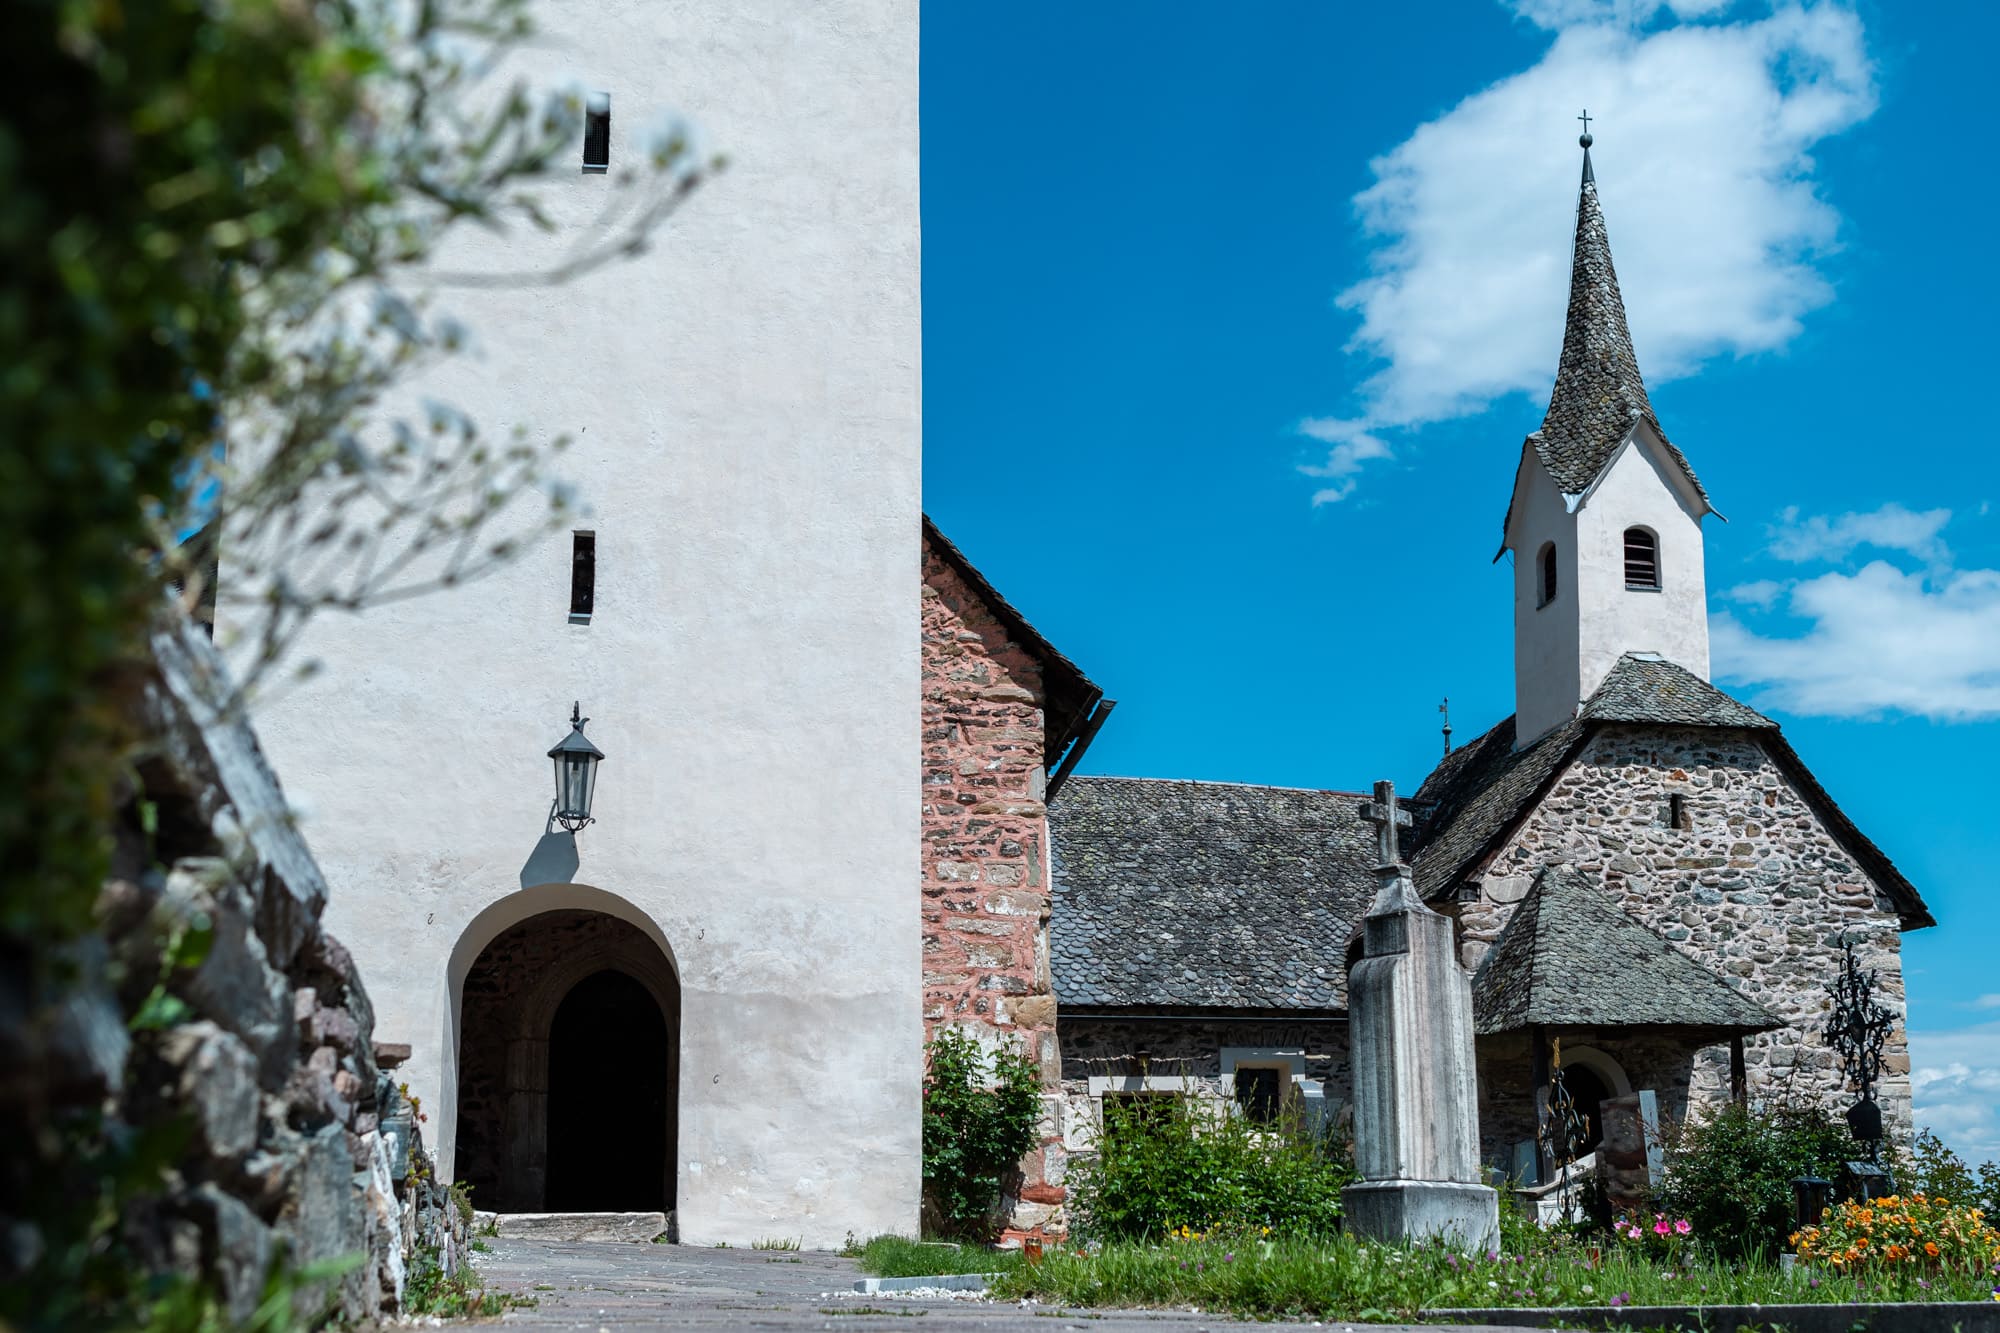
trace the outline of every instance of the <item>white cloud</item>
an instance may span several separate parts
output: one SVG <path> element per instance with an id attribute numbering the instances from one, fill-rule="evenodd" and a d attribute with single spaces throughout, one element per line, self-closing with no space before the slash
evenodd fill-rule
<path id="1" fill-rule="evenodd" d="M 1553 30 L 1590 22 L 1609 22 L 1629 26 L 1641 25 L 1663 9 L 1682 19 L 1706 16 L 1727 9 L 1731 0 L 1507 0 L 1507 6 L 1520 16 L 1542 27 Z"/>
<path id="2" fill-rule="evenodd" d="M 1838 717 L 1901 713 L 1950 722 L 2000 718 L 2000 569 L 1952 569 L 1951 554 L 1940 535 L 1952 515 L 1948 509 L 1913 511 L 1893 502 L 1872 512 L 1803 517 L 1790 508 L 1770 530 L 1769 554 L 1790 562 L 1835 561 L 1865 546 L 1904 553 L 1929 563 L 1918 573 L 1877 558 L 1854 571 L 1834 571 L 1795 581 L 1758 580 L 1728 590 L 1726 599 L 1765 613 L 1780 610 L 1803 627 L 1791 634 L 1784 625 L 1762 634 L 1726 611 L 1711 616 L 1711 650 L 1717 677 L 1761 688 L 1755 701 L 1797 713 Z"/>
<path id="3" fill-rule="evenodd" d="M 2000 1022 L 1989 1022 L 1951 1031 L 1910 1033 L 1915 1119 L 1918 1126 L 1929 1128 L 1969 1162 L 2000 1161 Z"/>
<path id="4" fill-rule="evenodd" d="M 1872 114 L 1877 97 L 1860 21 L 1838 4 L 1783 5 L 1752 21 L 1686 22 L 1718 11 L 1720 4 L 1519 0 L 1516 12 L 1557 32 L 1542 61 L 1467 98 L 1373 162 L 1377 181 L 1354 199 L 1361 225 L 1374 244 L 1370 274 L 1339 298 L 1360 320 L 1347 351 L 1378 364 L 1357 389 L 1359 413 L 1336 425 L 1370 437 L 1474 412 L 1513 392 L 1546 399 L 1560 345 L 1579 164 L 1573 119 L 1585 105 L 1592 111 L 1596 165 L 1635 341 L 1652 383 L 1687 374 L 1711 356 L 1751 354 L 1783 347 L 1833 291 L 1815 264 L 1834 245 L 1841 218 L 1816 191 L 1810 148 Z M 1663 27 L 1637 26 L 1665 14 Z"/>
<path id="5" fill-rule="evenodd" d="M 1335 484 L 1318 490 L 1313 497 L 1314 506 L 1337 502 L 1351 493 L 1356 484 L 1356 476 L 1365 461 L 1391 456 L 1389 446 L 1377 436 L 1355 423 L 1332 419 L 1314 418 L 1302 422 L 1298 428 L 1301 433 L 1333 445 L 1324 464 L 1304 465 L 1300 470 L 1310 476 L 1335 479 Z"/>
<path id="6" fill-rule="evenodd" d="M 1977 997 L 1967 1003 L 1969 1007 L 1977 1009 L 2000 1009 L 2000 993 L 1989 993 Z"/>
<path id="7" fill-rule="evenodd" d="M 1718 677 L 1763 688 L 1756 700 L 1794 713 L 1841 717 L 1899 713 L 1950 721 L 2000 719 L 2000 569 L 1909 573 L 1882 561 L 1872 561 L 1855 573 L 1829 573 L 1794 584 L 1785 600 L 1786 610 L 1810 623 L 1797 637 L 1759 635 L 1727 612 L 1711 617 L 1711 648 Z"/>
<path id="8" fill-rule="evenodd" d="M 1894 502 L 1871 512 L 1800 518 L 1797 507 L 1785 509 L 1771 532 L 1770 553 L 1783 560 L 1796 563 L 1814 560 L 1840 560 L 1862 546 L 1904 552 L 1929 562 L 1948 562 L 1951 555 L 1940 534 L 1952 516 L 1948 508 L 1914 512 Z"/>
<path id="9" fill-rule="evenodd" d="M 1756 607 L 1761 610 L 1769 610 L 1788 589 L 1787 583 L 1771 580 L 1759 580 L 1733 586 L 1723 595 L 1730 600 Z"/>

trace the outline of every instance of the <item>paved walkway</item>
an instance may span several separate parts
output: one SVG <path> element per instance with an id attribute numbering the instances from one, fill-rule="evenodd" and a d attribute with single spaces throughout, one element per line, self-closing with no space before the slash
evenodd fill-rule
<path id="1" fill-rule="evenodd" d="M 501 1325 L 621 1333 L 650 1329 L 723 1329 L 830 1330 L 834 1333 L 945 1333 L 952 1328 L 987 1333 L 1113 1333 L 1144 1328 L 1151 1333 L 1191 1333 L 1240 1326 L 1230 1318 L 1173 1312 L 1073 1310 L 982 1301 L 913 1300 L 880 1295 L 863 1297 L 851 1289 L 859 1274 L 853 1261 L 828 1254 L 706 1249 L 664 1245 L 556 1242 L 496 1239 L 475 1261 L 490 1290 L 535 1298 L 536 1308 L 508 1312 Z M 1260 1325 L 1271 1328 L 1359 1329 L 1364 1333 L 1393 1333 L 1400 1325 Z M 1457 1333 L 1483 1333 L 1469 1326 L 1454 1326 Z"/>

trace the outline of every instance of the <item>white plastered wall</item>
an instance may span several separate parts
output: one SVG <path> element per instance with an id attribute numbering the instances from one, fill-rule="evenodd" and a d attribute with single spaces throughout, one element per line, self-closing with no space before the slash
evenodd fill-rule
<path id="1" fill-rule="evenodd" d="M 453 591 L 317 622 L 298 649 L 325 671 L 255 717 L 332 886 L 329 927 L 354 953 L 376 1006 L 376 1038 L 415 1046 L 405 1070 L 451 1170 L 455 984 L 484 939 L 535 912 L 563 906 L 615 911 L 666 945 L 681 980 L 678 1200 L 681 1238 L 692 1243 L 802 1237 L 807 1247 L 916 1226 L 919 1182 L 920 1014 L 917 745 L 921 402 L 916 0 L 685 0 L 675 3 L 538 4 L 545 40 L 518 64 L 537 81 L 611 93 L 614 164 L 641 151 L 639 130 L 674 109 L 731 161 L 656 238 L 650 253 L 563 286 L 446 293 L 478 347 L 420 387 L 471 412 L 492 436 L 574 437 L 556 472 L 574 481 L 598 547 L 592 623 L 568 622 L 569 533 L 545 539 L 498 575 Z M 570 701 L 580 699 L 605 759 L 573 881 L 523 892 L 519 877 L 543 830 L 553 787 L 545 751 L 565 734 Z M 559 236 L 477 237 L 448 258 L 455 269 L 526 269 L 551 259 L 598 213 L 614 181 L 566 169 L 545 192 Z"/>
<path id="2" fill-rule="evenodd" d="M 1585 497 L 1576 515 L 1576 539 L 1580 553 L 1579 589 L 1581 666 L 1579 684 L 1582 698 L 1593 692 L 1625 652 L 1654 652 L 1706 680 L 1710 673 L 1701 504 L 1678 467 L 1641 422 Z M 1624 533 L 1634 526 L 1648 528 L 1658 536 L 1660 587 L 1657 591 L 1627 589 L 1624 578 Z"/>
<path id="3" fill-rule="evenodd" d="M 1579 614 L 1575 520 L 1552 478 L 1529 447 L 1524 450 L 1508 537 L 1513 556 L 1515 619 L 1516 741 L 1522 747 L 1573 716 L 1579 700 Z M 1549 603 L 1539 603 L 1539 551 L 1550 541 L 1556 546 L 1557 594 Z"/>
<path id="4" fill-rule="evenodd" d="M 1530 447 L 1525 448 L 1507 540 L 1514 555 L 1516 711 L 1516 744 L 1523 747 L 1571 718 L 1625 653 L 1656 653 L 1707 680 L 1709 659 L 1701 517 L 1706 509 L 1648 427 L 1638 424 L 1591 487 L 1571 507 Z M 1657 536 L 1662 586 L 1657 590 L 1627 589 L 1624 574 L 1624 533 L 1634 526 L 1650 529 Z M 1558 589 L 1555 600 L 1538 606 L 1537 554 L 1551 540 L 1557 551 Z"/>

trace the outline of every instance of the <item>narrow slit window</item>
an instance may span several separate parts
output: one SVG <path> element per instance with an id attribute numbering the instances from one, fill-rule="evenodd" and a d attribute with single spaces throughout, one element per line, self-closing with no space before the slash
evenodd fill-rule
<path id="1" fill-rule="evenodd" d="M 588 620 L 593 610 L 595 578 L 595 537 L 593 532 L 575 532 L 573 536 L 573 553 L 570 601 L 570 615 L 573 620 Z"/>
<path id="2" fill-rule="evenodd" d="M 1660 586 L 1660 575 L 1657 537 L 1650 530 L 1635 527 L 1626 530 L 1624 537 L 1624 562 L 1626 587 L 1630 589 L 1657 590 Z"/>
<path id="3" fill-rule="evenodd" d="M 1538 606 L 1544 606 L 1555 600 L 1558 590 L 1556 549 L 1552 542 L 1542 546 L 1537 559 Z"/>
<path id="4" fill-rule="evenodd" d="M 598 92 L 589 94 L 586 105 L 582 168 L 585 173 L 606 173 L 609 167 L 611 110 L 609 93 Z"/>
<path id="5" fill-rule="evenodd" d="M 1670 794 L 1668 815 L 1670 827 L 1676 830 L 1686 831 L 1691 829 L 1692 823 L 1687 806 L 1687 797 L 1683 794 Z"/>

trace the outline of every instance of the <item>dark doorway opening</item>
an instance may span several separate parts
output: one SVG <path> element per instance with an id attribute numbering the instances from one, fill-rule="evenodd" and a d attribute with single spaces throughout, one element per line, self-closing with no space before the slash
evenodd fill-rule
<path id="1" fill-rule="evenodd" d="M 674 1224 L 677 1164 L 679 985 L 670 959 L 656 942 L 632 923 L 601 912 L 562 908 L 528 917 L 496 935 L 474 960 L 461 984 L 454 1173 L 472 1188 L 475 1205 L 503 1213 L 559 1211 L 663 1211 Z"/>
<path id="2" fill-rule="evenodd" d="M 1588 1153 L 1596 1150 L 1602 1141 L 1601 1103 L 1614 1095 L 1599 1075 L 1587 1067 L 1572 1065 L 1563 1069 L 1564 1083 L 1574 1102 L 1577 1111 L 1585 1122 L 1586 1130 L 1580 1153 Z"/>
<path id="3" fill-rule="evenodd" d="M 606 970 L 576 983 L 556 1010 L 549 1037 L 547 1210 L 552 1212 L 665 1211 L 671 1047 L 665 1018 L 647 988 L 621 972 Z"/>

